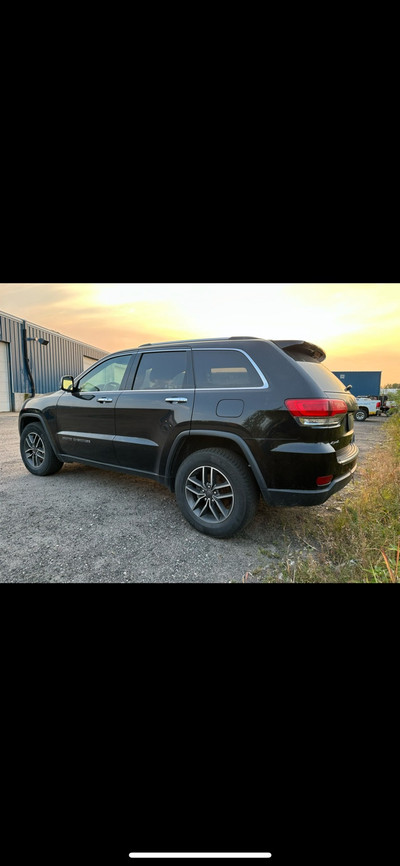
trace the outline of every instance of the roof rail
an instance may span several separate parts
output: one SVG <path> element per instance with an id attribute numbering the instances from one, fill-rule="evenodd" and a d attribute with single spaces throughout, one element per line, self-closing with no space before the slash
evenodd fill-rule
<path id="1" fill-rule="evenodd" d="M 231 340 L 244 340 L 246 339 L 255 340 L 260 338 L 250 336 L 246 336 L 240 335 L 241 336 L 221 337 L 220 338 L 214 337 L 209 338 L 205 337 L 201 338 L 184 339 L 176 341 L 166 341 L 155 343 L 148 343 L 140 344 L 138 348 L 153 346 L 158 347 L 166 346 L 183 345 L 190 343 L 195 343 L 206 342 L 210 343 Z"/>

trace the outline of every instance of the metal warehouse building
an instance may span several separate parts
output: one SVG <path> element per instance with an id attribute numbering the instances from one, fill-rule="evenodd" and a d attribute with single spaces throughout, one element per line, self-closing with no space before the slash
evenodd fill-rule
<path id="1" fill-rule="evenodd" d="M 109 353 L 99 349 L 0 311 L 0 412 L 19 411 L 25 399 L 33 393 L 43 394 L 58 390 L 62 375 L 71 375 L 75 376 Z"/>

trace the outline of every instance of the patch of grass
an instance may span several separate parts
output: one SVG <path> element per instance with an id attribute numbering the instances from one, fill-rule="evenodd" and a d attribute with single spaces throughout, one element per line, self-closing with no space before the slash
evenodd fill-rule
<path id="1" fill-rule="evenodd" d="M 400 413 L 395 413 L 385 424 L 386 441 L 379 449 L 379 460 L 375 451 L 370 454 L 364 465 L 357 470 L 357 482 L 353 488 L 349 486 L 328 501 L 328 507 L 296 509 L 294 531 L 299 543 L 294 551 L 292 541 L 288 546 L 288 554 L 279 566 L 285 582 L 320 583 L 399 583 L 400 536 Z"/>

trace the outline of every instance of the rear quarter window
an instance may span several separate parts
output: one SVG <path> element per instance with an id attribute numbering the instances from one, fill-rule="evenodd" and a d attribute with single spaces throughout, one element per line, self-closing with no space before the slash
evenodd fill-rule
<path id="1" fill-rule="evenodd" d="M 193 356 L 196 388 L 234 388 L 261 387 L 265 384 L 249 358 L 241 352 L 236 350 L 207 350 L 193 350 Z"/>

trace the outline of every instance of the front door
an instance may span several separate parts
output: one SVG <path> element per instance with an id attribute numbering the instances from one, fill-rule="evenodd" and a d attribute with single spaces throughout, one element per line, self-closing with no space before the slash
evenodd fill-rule
<path id="1" fill-rule="evenodd" d="M 63 393 L 57 404 L 57 433 L 60 453 L 72 457 L 115 465 L 117 461 L 114 448 L 115 424 L 115 407 L 125 382 L 132 355 L 114 357 L 100 363 L 78 381 L 76 391 Z"/>
<path id="2" fill-rule="evenodd" d="M 133 469 L 139 474 L 161 476 L 165 475 L 165 464 L 174 440 L 179 433 L 190 428 L 194 398 L 191 352 L 186 350 L 150 351 L 142 352 L 131 389 L 119 394 L 116 411 L 116 426 L 115 449 L 118 461 L 121 466 Z"/>

